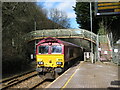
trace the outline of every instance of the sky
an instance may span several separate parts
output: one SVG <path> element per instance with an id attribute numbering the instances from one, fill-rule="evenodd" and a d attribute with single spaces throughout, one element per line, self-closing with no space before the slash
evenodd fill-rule
<path id="1" fill-rule="evenodd" d="M 73 28 L 78 29 L 78 25 L 79 26 L 76 21 L 76 17 L 75 13 L 73 9 L 73 5 L 74 7 L 76 3 L 75 1 L 77 0 L 68 0 L 70 1 L 62 0 L 39 0 L 41 1 L 38 0 L 37 3 L 37 5 L 42 5 L 43 9 L 45 9 L 49 11 L 50 9 L 55 8 L 56 8 L 61 11 L 66 12 L 67 15 L 70 20 L 71 28 Z"/>

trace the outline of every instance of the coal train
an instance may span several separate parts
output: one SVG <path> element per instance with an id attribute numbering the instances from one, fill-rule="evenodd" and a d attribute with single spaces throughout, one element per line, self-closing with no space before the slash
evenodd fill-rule
<path id="1" fill-rule="evenodd" d="M 46 37 L 48 38 L 45 38 L 37 43 L 36 48 L 36 56 L 37 66 L 36 70 L 41 74 L 42 74 L 46 75 L 44 74 L 49 73 L 51 74 L 51 76 L 55 77 L 55 75 L 61 73 L 66 67 L 67 66 L 71 63 L 72 63 L 72 59 L 73 61 L 74 59 L 79 57 L 83 57 L 83 48 L 79 46 L 72 43 L 66 42 L 67 41 L 62 41 L 62 40 L 50 37 Z"/>

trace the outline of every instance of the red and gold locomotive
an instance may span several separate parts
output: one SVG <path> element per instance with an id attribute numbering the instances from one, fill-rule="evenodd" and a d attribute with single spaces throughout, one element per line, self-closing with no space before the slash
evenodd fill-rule
<path id="1" fill-rule="evenodd" d="M 51 72 L 58 73 L 62 72 L 67 64 L 71 62 L 70 61 L 78 57 L 82 56 L 82 48 L 79 46 L 68 42 L 62 41 L 62 40 L 50 37 L 49 37 L 47 38 L 46 38 L 42 40 L 39 42 L 38 43 L 36 47 L 36 54 L 37 66 L 36 70 L 41 73 L 49 73 Z"/>

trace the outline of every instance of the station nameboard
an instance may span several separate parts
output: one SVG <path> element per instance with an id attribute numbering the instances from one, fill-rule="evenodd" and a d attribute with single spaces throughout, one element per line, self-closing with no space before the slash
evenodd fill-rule
<path id="1" fill-rule="evenodd" d="M 96 6 L 95 13 L 97 15 L 115 15 L 120 14 L 120 2 L 96 2 L 95 8 Z"/>

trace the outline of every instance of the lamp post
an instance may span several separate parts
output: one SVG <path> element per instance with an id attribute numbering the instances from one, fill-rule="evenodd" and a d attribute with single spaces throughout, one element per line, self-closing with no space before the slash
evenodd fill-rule
<path id="1" fill-rule="evenodd" d="M 91 34 L 91 39 L 92 41 L 92 7 L 91 3 L 93 2 L 90 2 L 90 22 Z M 92 53 L 93 51 L 93 46 L 91 41 L 91 51 Z"/>
<path id="2" fill-rule="evenodd" d="M 91 35 L 91 39 L 92 41 L 92 2 L 90 2 L 90 23 Z M 92 56 L 91 54 L 92 58 L 92 64 L 93 62 L 93 43 L 91 42 L 91 50 Z"/>

